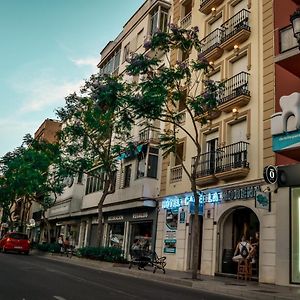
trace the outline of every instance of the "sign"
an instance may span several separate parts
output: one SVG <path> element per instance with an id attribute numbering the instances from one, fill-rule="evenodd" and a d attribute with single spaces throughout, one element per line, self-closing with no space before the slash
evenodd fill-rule
<path id="1" fill-rule="evenodd" d="M 279 101 L 282 112 L 278 112 L 272 115 L 271 120 L 272 145 L 272 149 L 274 152 L 278 152 L 289 149 L 294 148 L 300 147 L 300 93 L 295 92 L 289 95 L 281 97 Z"/>
<path id="2" fill-rule="evenodd" d="M 271 165 L 264 168 L 263 176 L 265 181 L 270 184 L 273 184 L 277 182 L 278 176 L 277 168 L 274 166 Z"/>
<path id="3" fill-rule="evenodd" d="M 260 192 L 256 192 L 255 201 L 255 207 L 257 208 L 264 209 L 270 211 L 270 193 Z"/>
<path id="4" fill-rule="evenodd" d="M 124 219 L 123 215 L 119 215 L 117 216 L 110 216 L 106 219 L 109 221 L 120 221 Z"/>
<path id="5" fill-rule="evenodd" d="M 255 198 L 256 192 L 260 191 L 260 186 L 258 185 L 256 186 L 250 186 L 236 187 L 238 188 L 224 190 L 222 193 L 222 200 L 226 202 L 226 201 L 241 200 L 246 200 L 250 198 Z"/>
<path id="6" fill-rule="evenodd" d="M 166 253 L 175 254 L 176 252 L 176 239 L 165 239 L 164 242 L 164 253 Z"/>
<path id="7" fill-rule="evenodd" d="M 187 194 L 173 196 L 165 198 L 162 202 L 162 208 L 165 209 L 178 209 L 179 207 L 188 206 L 190 202 L 195 202 L 194 196 L 193 193 L 185 193 Z M 222 193 L 220 192 L 213 192 L 205 193 L 199 192 L 199 201 L 201 204 L 208 203 L 216 203 L 220 202 L 222 197 Z"/>
<path id="8" fill-rule="evenodd" d="M 189 205 L 189 213 L 191 214 L 195 214 L 195 203 L 193 202 L 192 201 Z M 204 209 L 204 205 L 203 203 L 199 203 L 199 208 L 198 215 L 203 215 Z"/>
<path id="9" fill-rule="evenodd" d="M 147 218 L 148 216 L 148 212 L 143 212 L 141 213 L 133 213 L 132 218 L 134 219 Z"/>

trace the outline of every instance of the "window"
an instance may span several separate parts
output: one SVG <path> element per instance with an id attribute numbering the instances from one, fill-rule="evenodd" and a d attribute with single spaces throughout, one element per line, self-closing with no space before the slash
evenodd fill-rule
<path id="1" fill-rule="evenodd" d="M 124 176 L 124 180 L 123 187 L 125 188 L 130 186 L 131 172 L 132 165 L 131 164 L 126 166 L 125 167 Z"/>
<path id="2" fill-rule="evenodd" d="M 120 59 L 121 49 L 119 48 L 105 61 L 107 62 L 103 63 L 101 68 L 100 69 L 100 74 L 110 74 L 116 71 L 118 68 L 120 64 Z"/>
<path id="3" fill-rule="evenodd" d="M 129 58 L 130 52 L 130 43 L 129 43 L 124 47 L 123 58 L 123 62 L 124 62 Z"/>
<path id="4" fill-rule="evenodd" d="M 175 166 L 180 165 L 181 165 L 181 164 L 184 159 L 184 143 L 181 143 L 176 145 L 175 156 Z"/>
<path id="5" fill-rule="evenodd" d="M 150 147 L 149 150 L 148 166 L 147 171 L 147 177 L 153 178 L 157 178 L 158 162 L 158 158 L 159 150 L 158 148 Z"/>
<path id="6" fill-rule="evenodd" d="M 136 49 L 137 49 L 141 46 L 143 45 L 143 37 L 144 29 L 143 29 L 139 32 L 138 32 L 136 40 Z"/>
<path id="7" fill-rule="evenodd" d="M 188 0 L 187 2 L 186 0 L 182 6 L 182 18 L 186 17 L 186 16 L 192 12 L 192 8 L 193 4 L 192 5 L 192 0 Z"/>
<path id="8" fill-rule="evenodd" d="M 138 154 L 137 159 L 137 174 L 136 178 L 140 178 L 145 176 L 146 162 L 146 153 L 145 153 L 142 152 Z"/>
<path id="9" fill-rule="evenodd" d="M 178 103 L 178 112 L 181 112 L 186 109 L 186 104 L 187 94 L 187 90 L 185 90 L 181 92 L 181 97 Z"/>
<path id="10" fill-rule="evenodd" d="M 152 35 L 156 33 L 158 31 L 166 32 L 167 31 L 168 17 L 168 10 L 159 6 L 152 12 L 150 22 L 150 35 Z"/>
<path id="11" fill-rule="evenodd" d="M 86 195 L 92 193 L 102 190 L 103 190 L 105 177 L 104 173 L 101 170 L 97 169 L 89 173 L 87 177 L 86 189 L 85 193 Z"/>

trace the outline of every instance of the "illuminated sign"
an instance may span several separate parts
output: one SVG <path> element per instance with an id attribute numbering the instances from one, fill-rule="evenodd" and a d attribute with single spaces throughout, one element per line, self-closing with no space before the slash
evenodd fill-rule
<path id="1" fill-rule="evenodd" d="M 188 206 L 190 202 L 194 203 L 195 201 L 194 196 L 192 193 L 188 193 L 183 195 L 178 195 L 170 197 L 167 198 L 162 201 L 162 208 L 165 209 L 175 209 L 184 206 Z M 199 193 L 199 202 L 200 204 L 209 203 L 217 203 L 221 201 L 222 196 L 221 192 L 212 192 L 205 194 L 203 193 Z"/>

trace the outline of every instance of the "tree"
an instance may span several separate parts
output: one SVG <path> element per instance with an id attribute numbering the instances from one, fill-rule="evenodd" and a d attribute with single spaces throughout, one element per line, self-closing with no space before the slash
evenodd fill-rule
<path id="1" fill-rule="evenodd" d="M 89 174 L 93 168 L 93 176 L 101 180 L 102 186 L 102 192 L 99 198 L 98 205 L 98 245 L 101 245 L 103 233 L 103 204 L 107 196 L 115 192 L 116 174 L 120 154 L 125 148 L 133 122 L 133 117 L 128 107 L 127 100 L 128 90 L 130 86 L 123 83 L 121 77 L 97 74 L 92 76 L 86 82 L 79 95 L 75 93 L 66 97 L 66 103 L 64 107 L 57 110 L 57 114 L 64 124 L 60 136 L 60 145 L 64 159 L 64 164 L 71 174 L 82 173 Z M 134 145 L 130 144 L 127 146 L 131 147 Z"/>
<path id="2" fill-rule="evenodd" d="M 196 182 L 197 174 L 197 167 L 200 161 L 201 153 L 201 144 L 199 130 L 200 124 L 205 124 L 216 109 L 218 92 L 222 87 L 221 83 L 205 79 L 205 76 L 212 68 L 206 59 L 200 54 L 201 46 L 198 36 L 198 28 L 183 29 L 171 24 L 169 32 L 156 32 L 144 46 L 149 52 L 157 55 L 133 54 L 127 67 L 127 73 L 132 76 L 141 75 L 141 81 L 135 86 L 135 90 L 131 99 L 131 105 L 136 117 L 163 121 L 166 126 L 161 138 L 160 146 L 164 151 L 164 157 L 173 153 L 187 175 L 190 182 L 195 204 L 195 213 L 193 227 L 192 271 L 193 280 L 197 278 L 197 274 L 199 250 L 199 237 L 200 229 L 198 211 L 199 213 L 199 193 Z M 195 155 L 192 168 L 186 164 L 178 152 L 179 140 L 178 133 L 183 133 L 188 137 L 188 141 L 194 145 Z M 173 51 L 181 54 L 184 60 L 171 63 L 170 56 Z M 186 114 L 186 123 L 192 124 L 188 127 L 185 126 L 178 108 Z M 205 86 L 204 93 L 200 93 L 201 83 Z M 159 56 L 165 58 L 162 66 Z"/>
<path id="3" fill-rule="evenodd" d="M 43 212 L 44 219 L 48 229 L 48 239 L 50 238 L 49 229 L 49 224 L 45 215 L 46 210 L 53 206 L 56 200 L 57 195 L 61 193 L 64 187 L 63 182 L 64 174 L 59 166 L 60 158 L 59 149 L 57 144 L 51 144 L 44 141 L 38 141 L 34 139 L 29 135 L 26 135 L 21 146 L 3 156 L 1 160 L 0 171 L 3 176 L 0 182 L 0 201 L 6 209 L 11 211 L 12 207 L 16 206 L 17 202 L 20 202 L 22 207 L 19 230 L 24 231 L 28 214 L 32 203 L 35 202 L 41 205 Z M 13 222 L 11 216 L 9 221 Z"/>

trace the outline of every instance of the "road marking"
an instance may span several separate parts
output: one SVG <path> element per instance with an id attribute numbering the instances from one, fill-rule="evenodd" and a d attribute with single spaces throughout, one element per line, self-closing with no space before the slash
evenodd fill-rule
<path id="1" fill-rule="evenodd" d="M 58 300 L 67 300 L 65 298 L 58 296 L 54 296 L 52 297 Z"/>

